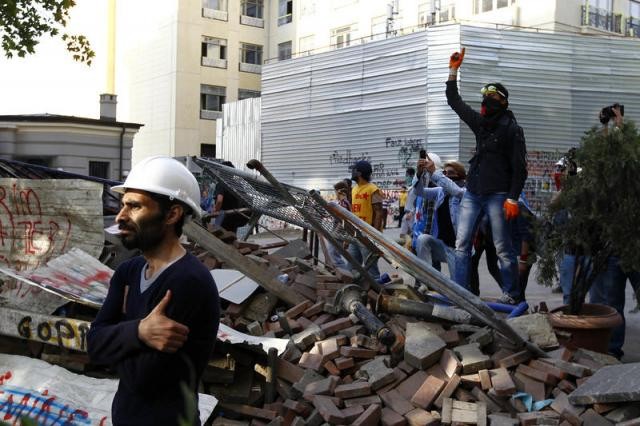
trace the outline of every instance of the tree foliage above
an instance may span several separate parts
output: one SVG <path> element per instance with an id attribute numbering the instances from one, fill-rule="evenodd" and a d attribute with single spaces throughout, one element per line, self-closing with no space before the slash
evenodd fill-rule
<path id="1" fill-rule="evenodd" d="M 81 35 L 72 35 L 62 32 L 68 21 L 70 11 L 75 5 L 75 0 L 1 0 L 0 5 L 0 29 L 1 47 L 7 57 L 11 58 L 15 55 L 22 57 L 35 53 L 35 49 L 41 37 L 47 35 L 54 37 L 59 36 L 65 43 L 74 60 L 90 65 L 95 54 L 85 36 Z"/>
<path id="2" fill-rule="evenodd" d="M 640 270 L 640 135 L 634 123 L 627 121 L 619 128 L 615 127 L 607 133 L 594 128 L 587 132 L 575 154 L 575 159 L 581 170 L 577 175 L 567 177 L 564 181 L 562 190 L 549 208 L 548 226 L 543 235 L 538 281 L 549 286 L 556 278 L 558 261 L 566 248 L 580 256 L 588 256 L 593 268 L 590 278 L 580 284 L 584 288 L 573 288 L 583 300 L 594 277 L 606 267 L 606 261 L 609 256 L 619 257 L 624 271 Z M 557 220 L 562 215 L 566 220 Z"/>

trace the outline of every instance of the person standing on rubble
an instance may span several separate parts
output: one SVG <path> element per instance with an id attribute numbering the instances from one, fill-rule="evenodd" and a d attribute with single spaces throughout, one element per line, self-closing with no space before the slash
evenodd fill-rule
<path id="1" fill-rule="evenodd" d="M 200 425 L 197 407 L 197 387 L 214 346 L 219 324 L 220 309 L 217 288 L 210 273 L 198 259 L 184 249 L 179 240 L 184 222 L 191 216 L 200 217 L 198 182 L 183 164 L 169 157 L 151 157 L 142 161 L 131 170 L 124 184 L 111 188 L 116 192 L 123 194 L 120 211 L 116 217 L 123 245 L 128 249 L 139 248 L 142 255 L 129 260 L 119 266 L 112 277 L 107 297 L 87 335 L 88 352 L 92 363 L 116 366 L 120 380 L 112 405 L 113 425 L 177 425 L 180 418 L 189 419 L 189 424 Z"/>
<path id="2" fill-rule="evenodd" d="M 524 135 L 513 114 L 508 108 L 509 91 L 500 83 L 489 83 L 481 89 L 482 98 L 481 109 L 479 113 L 466 104 L 459 95 L 457 84 L 457 75 L 464 58 L 465 49 L 460 53 L 456 52 L 451 55 L 449 66 L 450 71 L 446 89 L 446 96 L 449 105 L 474 133 L 476 138 L 475 154 L 471 159 L 467 182 L 467 190 L 462 199 L 456 242 L 456 259 L 455 282 L 469 290 L 469 268 L 472 240 L 483 212 L 488 215 L 499 260 L 503 287 L 503 293 L 499 301 L 503 303 L 515 304 L 525 299 L 518 282 L 518 265 L 508 229 L 507 222 L 516 218 L 519 212 L 518 199 L 527 177 L 526 160 L 526 148 Z"/>
<path id="3" fill-rule="evenodd" d="M 356 162 L 352 169 L 352 180 L 357 183 L 352 189 L 352 212 L 360 219 L 382 232 L 383 228 L 383 212 L 382 205 L 383 197 L 380 191 L 376 185 L 370 182 L 372 173 L 372 168 L 370 163 L 364 159 Z M 348 245 L 348 250 L 351 256 L 357 261 L 365 265 L 370 254 L 370 250 L 359 242 L 353 242 Z M 378 279 L 380 275 L 376 259 L 368 271 L 373 279 Z"/>

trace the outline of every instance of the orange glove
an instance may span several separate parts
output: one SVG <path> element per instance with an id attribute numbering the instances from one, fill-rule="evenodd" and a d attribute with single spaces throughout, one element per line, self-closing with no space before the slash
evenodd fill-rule
<path id="1" fill-rule="evenodd" d="M 453 53 L 450 58 L 449 67 L 450 68 L 458 69 L 461 65 L 463 61 L 465 53 L 465 48 L 463 47 L 461 51 L 461 53 L 457 52 Z"/>
<path id="2" fill-rule="evenodd" d="M 519 212 L 519 208 L 518 203 L 516 200 L 510 199 L 506 199 L 503 205 L 503 208 L 505 213 L 505 217 L 507 221 L 514 219 L 518 216 Z"/>

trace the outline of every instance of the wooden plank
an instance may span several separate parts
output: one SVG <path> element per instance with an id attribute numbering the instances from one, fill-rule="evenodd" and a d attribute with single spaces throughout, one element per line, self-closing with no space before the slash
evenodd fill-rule
<path id="1" fill-rule="evenodd" d="M 449 398 L 444 398 L 443 403 L 441 415 L 442 420 L 440 421 L 444 424 L 451 424 L 452 422 L 453 399 Z"/>
<path id="2" fill-rule="evenodd" d="M 74 319 L 40 314 L 29 312 L 25 312 L 9 308 L 0 307 L 0 334 L 44 343 L 68 349 L 84 352 L 87 350 L 86 336 L 90 326 L 90 322 Z"/>
<path id="3" fill-rule="evenodd" d="M 288 304 L 294 306 L 305 301 L 306 299 L 286 286 L 276 279 L 276 274 L 268 271 L 264 268 L 260 267 L 239 253 L 236 248 L 223 242 L 194 222 L 190 221 L 183 227 L 185 235 L 203 247 L 218 258 L 227 264 L 232 266 L 256 282 L 261 286 Z"/>

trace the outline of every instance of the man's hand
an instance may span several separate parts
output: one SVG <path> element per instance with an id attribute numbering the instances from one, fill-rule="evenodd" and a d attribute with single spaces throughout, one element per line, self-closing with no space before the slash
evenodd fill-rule
<path id="1" fill-rule="evenodd" d="M 418 175 L 422 175 L 422 174 L 425 170 L 432 175 L 435 171 L 435 163 L 430 159 L 419 159 L 417 163 L 417 165 Z"/>
<path id="2" fill-rule="evenodd" d="M 167 289 L 167 292 L 163 298 L 158 304 L 140 323 L 138 329 L 138 337 L 148 346 L 159 351 L 169 353 L 174 353 L 181 348 L 187 339 L 189 331 L 188 327 L 182 324 L 172 320 L 165 315 L 166 308 L 171 298 L 171 291 Z"/>
<path id="3" fill-rule="evenodd" d="M 457 70 L 461 65 L 463 61 L 465 53 L 465 48 L 463 47 L 461 51 L 462 52 L 456 52 L 451 55 L 449 64 L 449 68 Z"/>
<path id="4" fill-rule="evenodd" d="M 505 213 L 505 217 L 507 221 L 514 219 L 518 216 L 519 212 L 519 208 L 518 203 L 516 200 L 510 199 L 506 199 L 503 205 L 503 208 Z"/>

